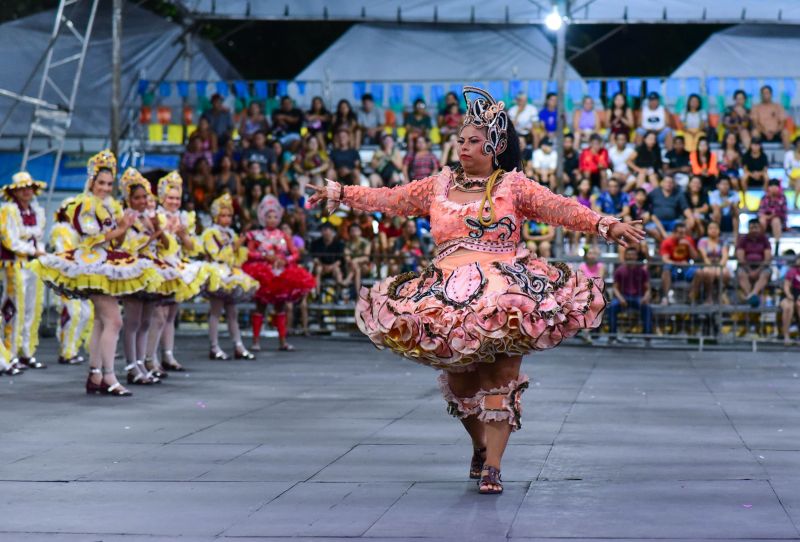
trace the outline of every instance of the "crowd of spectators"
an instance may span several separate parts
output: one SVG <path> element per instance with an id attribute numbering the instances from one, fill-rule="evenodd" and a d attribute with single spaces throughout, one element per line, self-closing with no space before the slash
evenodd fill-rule
<path id="1" fill-rule="evenodd" d="M 653 241 L 620 252 L 611 290 L 610 325 L 614 331 L 619 311 L 629 306 L 649 321 L 651 296 L 664 305 L 673 302 L 673 284 L 687 282 L 690 302 L 728 303 L 727 286 L 738 287 L 740 297 L 756 307 L 770 278 L 770 265 L 786 229 L 789 206 L 780 181 L 770 178 L 763 142 L 778 142 L 786 147 L 784 166 L 790 188 L 800 197 L 800 137 L 789 146 L 788 115 L 781 105 L 772 101 L 772 88 L 763 86 L 759 102 L 748 109 L 748 96 L 739 90 L 716 128 L 711 126 L 700 95 L 689 95 L 684 111 L 671 113 L 656 92 L 648 93 L 637 111 L 622 93 L 612 96 L 604 109 L 587 96 L 564 124 L 563 151 L 557 150 L 558 106 L 556 94 L 548 94 L 540 110 L 521 92 L 508 110 L 524 148 L 522 167 L 528 177 L 585 205 L 625 221 L 641 220 Z M 236 227 L 244 231 L 255 226 L 257 204 L 265 194 L 274 194 L 286 208 L 284 226 L 307 256 L 318 279 L 330 279 L 346 302 L 365 280 L 389 273 L 419 270 L 431 260 L 432 250 L 426 218 L 400 219 L 351 211 L 347 216 L 323 217 L 305 208 L 305 186 L 331 178 L 343 183 L 391 187 L 429 176 L 444 165 L 458 165 L 456 138 L 465 111 L 457 95 L 450 92 L 436 112 L 418 98 L 402 117 L 381 109 L 367 93 L 357 105 L 341 99 L 332 110 L 317 96 L 305 112 L 283 96 L 279 107 L 267 115 L 255 101 L 236 119 L 216 94 L 191 135 L 181 161 L 187 207 L 203 216 L 212 200 L 223 192 L 231 193 L 236 205 Z M 556 244 L 556 228 L 532 221 L 524 224 L 521 241 L 542 258 L 565 254 Z M 575 233 L 565 237 L 566 255 L 596 258 L 597 238 Z M 635 265 L 645 260 L 663 263 L 645 282 Z M 755 213 L 746 235 L 739 235 L 741 212 Z M 757 207 L 748 208 L 750 189 L 764 190 Z M 739 263 L 734 279 L 727 266 L 729 256 Z M 660 280 L 660 288 L 650 289 L 650 278 Z M 430 141 L 435 130 L 439 146 Z"/>

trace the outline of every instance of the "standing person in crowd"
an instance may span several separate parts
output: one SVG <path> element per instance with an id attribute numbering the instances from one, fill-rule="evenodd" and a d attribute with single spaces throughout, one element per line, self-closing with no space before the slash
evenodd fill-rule
<path id="1" fill-rule="evenodd" d="M 229 194 L 241 207 L 244 190 L 239 176 L 234 170 L 234 164 L 232 160 L 229 156 L 222 156 L 219 163 L 214 183 L 215 187 L 213 195 L 216 198 L 225 193 Z"/>
<path id="2" fill-rule="evenodd" d="M 721 230 L 718 224 L 713 222 L 708 225 L 707 236 L 699 240 L 697 247 L 704 267 L 698 270 L 698 281 L 704 286 L 705 294 L 705 304 L 713 304 L 713 293 L 716 286 L 720 285 L 720 303 L 728 305 L 729 301 L 725 291 L 731 279 L 731 274 L 727 267 L 729 256 L 729 246 L 720 236 Z"/>
<path id="3" fill-rule="evenodd" d="M 256 357 L 246 349 L 242 341 L 236 305 L 240 302 L 251 300 L 260 284 L 241 270 L 240 266 L 246 258 L 246 250 L 242 250 L 243 238 L 238 236 L 231 227 L 234 212 L 232 199 L 226 194 L 214 200 L 211 206 L 211 214 L 214 224 L 203 231 L 202 240 L 203 249 L 210 266 L 210 275 L 205 291 L 210 303 L 209 316 L 210 360 L 227 360 L 231 358 L 219 347 L 219 320 L 224 310 L 231 340 L 234 344 L 234 358 L 251 360 Z"/>
<path id="4" fill-rule="evenodd" d="M 784 297 L 780 304 L 782 311 L 781 322 L 782 320 L 782 332 L 784 340 L 784 346 L 791 345 L 790 328 L 794 318 L 800 316 L 800 256 L 795 256 L 792 266 L 785 275 L 782 286 Z"/>
<path id="5" fill-rule="evenodd" d="M 723 125 L 725 129 L 725 138 L 730 134 L 735 135 L 737 139 L 745 148 L 749 148 L 750 138 L 750 130 L 751 126 L 750 113 L 746 106 L 747 96 L 745 92 L 739 89 L 735 91 L 733 95 L 734 103 L 726 108 L 723 114 Z"/>
<path id="6" fill-rule="evenodd" d="M 705 137 L 700 137 L 697 142 L 697 147 L 694 151 L 690 153 L 690 159 L 692 175 L 700 178 L 704 190 L 712 190 L 716 185 L 717 179 L 719 175 L 719 170 L 717 160 L 717 155 L 710 150 L 709 143 Z"/>
<path id="7" fill-rule="evenodd" d="M 283 145 L 287 145 L 293 141 L 300 140 L 301 136 L 300 134 L 304 119 L 304 114 L 299 108 L 295 107 L 293 100 L 288 96 L 283 96 L 280 101 L 280 107 L 272 112 L 272 132 L 274 137 Z"/>
<path id="8" fill-rule="evenodd" d="M 647 136 L 650 132 L 654 133 L 657 139 L 657 143 L 664 145 L 667 150 L 672 149 L 672 139 L 673 135 L 672 130 L 669 124 L 670 120 L 670 115 L 667 109 L 660 101 L 660 95 L 656 92 L 650 92 L 647 96 L 647 100 L 641 111 L 641 122 L 640 126 L 636 131 L 639 142 Z"/>
<path id="9" fill-rule="evenodd" d="M 391 187 L 400 184 L 403 180 L 403 155 L 395 144 L 395 141 L 392 135 L 388 133 L 381 135 L 380 146 L 373 154 L 370 164 L 374 172 L 370 176 L 370 185 L 374 187 L 387 186 Z"/>
<path id="10" fill-rule="evenodd" d="M 569 194 L 573 193 L 577 186 L 578 180 L 580 178 L 579 159 L 578 153 L 575 149 L 573 134 L 565 134 L 563 140 L 563 167 L 564 177 L 562 181 Z"/>
<path id="11" fill-rule="evenodd" d="M 691 265 L 691 261 L 698 261 L 698 254 L 694 240 L 687 233 L 687 228 L 683 222 L 678 221 L 674 223 L 671 235 L 662 241 L 659 251 L 664 263 L 662 274 L 662 294 L 661 305 L 667 305 L 674 302 L 671 286 L 673 282 L 683 281 L 690 284 L 690 301 L 696 299 L 697 282 L 696 278 L 697 266 Z"/>
<path id="12" fill-rule="evenodd" d="M 189 183 L 191 198 L 194 208 L 198 212 L 207 213 L 209 203 L 213 197 L 215 189 L 215 179 L 212 173 L 210 164 L 205 158 L 201 158 L 196 162 L 194 171 L 192 172 Z"/>
<path id="13" fill-rule="evenodd" d="M 711 221 L 719 225 L 722 233 L 733 234 L 734 238 L 738 237 L 739 226 L 739 196 L 732 188 L 730 179 L 726 177 L 721 177 L 717 183 L 717 189 L 713 191 L 709 194 L 709 203 L 711 207 Z"/>
<path id="14" fill-rule="evenodd" d="M 201 117 L 195 130 L 189 137 L 190 138 L 194 137 L 199 139 L 201 143 L 201 148 L 209 162 L 213 164 L 213 156 L 219 151 L 218 137 L 211 128 L 208 117 Z"/>
<path id="15" fill-rule="evenodd" d="M 611 177 L 617 180 L 620 185 L 624 187 L 631 183 L 636 179 L 632 176 L 630 167 L 628 165 L 628 161 L 634 150 L 628 146 L 628 137 L 627 133 L 621 132 L 612 135 L 614 144 L 609 148 L 608 153 L 612 173 Z"/>
<path id="16" fill-rule="evenodd" d="M 457 135 L 458 128 L 463 120 L 463 115 L 457 103 L 451 103 L 447 108 L 443 117 L 443 121 L 439 126 L 439 128 L 442 139 L 450 138 Z"/>
<path id="17" fill-rule="evenodd" d="M 528 102 L 528 97 L 526 93 L 521 91 L 515 97 L 515 103 L 508 111 L 509 117 L 514 124 L 519 135 L 525 138 L 527 142 L 533 145 L 533 148 L 538 148 L 538 138 L 535 133 L 534 126 L 538 118 L 538 110 L 534 105 Z"/>
<path id="18" fill-rule="evenodd" d="M 686 220 L 688 225 L 692 220 L 684 195 L 676 187 L 673 177 L 665 176 L 658 187 L 651 191 L 648 196 L 651 207 L 651 223 L 647 225 L 647 231 L 660 243 L 674 228 L 679 221 Z"/>
<path id="19" fill-rule="evenodd" d="M 385 123 L 383 111 L 375 104 L 373 96 L 369 93 L 365 93 L 362 97 L 362 105 L 357 114 L 357 118 L 359 131 L 362 135 L 361 137 L 355 140 L 360 144 L 364 143 L 372 145 L 378 144 Z"/>
<path id="20" fill-rule="evenodd" d="M 769 281 L 771 275 L 770 266 L 772 259 L 772 252 L 768 238 L 764 234 L 759 219 L 753 217 L 748 224 L 748 234 L 739 236 L 736 246 L 736 256 L 738 264 L 737 274 L 738 284 L 744 299 L 755 308 L 760 304 L 760 296 Z"/>
<path id="21" fill-rule="evenodd" d="M 349 130 L 341 130 L 335 133 L 334 142 L 334 148 L 330 153 L 330 157 L 333 167 L 328 173 L 328 177 L 333 178 L 344 184 L 360 184 L 361 174 L 361 159 L 359 151 L 352 147 L 351 142 L 351 136 Z"/>
<path id="22" fill-rule="evenodd" d="M 411 181 L 421 179 L 430 176 L 432 172 L 437 171 L 440 167 L 439 162 L 435 155 L 430 151 L 429 142 L 425 137 L 419 136 L 414 141 L 414 151 L 407 154 L 403 162 L 403 178 Z"/>
<path id="23" fill-rule="evenodd" d="M 728 177 L 731 181 L 735 190 L 739 189 L 740 170 L 742 167 L 742 153 L 738 138 L 734 133 L 727 133 L 724 137 L 718 162 L 718 166 L 721 177 Z"/>
<path id="24" fill-rule="evenodd" d="M 317 297 L 321 294 L 323 278 L 331 277 L 334 279 L 336 288 L 341 287 L 344 283 L 342 266 L 344 253 L 344 244 L 337 236 L 336 228 L 328 222 L 324 222 L 321 227 L 321 236 L 311 243 L 309 252 L 313 258 L 313 270 L 315 277 L 317 288 Z"/>
<path id="25" fill-rule="evenodd" d="M 708 196 L 700 177 L 693 176 L 690 181 L 684 194 L 688 211 L 692 218 L 691 222 L 687 221 L 687 229 L 690 235 L 697 239 L 705 234 L 705 226 L 709 220 L 710 206 Z"/>
<path id="26" fill-rule="evenodd" d="M 214 94 L 211 99 L 211 109 L 204 112 L 201 118 L 205 118 L 209 122 L 210 128 L 216 136 L 218 144 L 222 147 L 232 135 L 234 125 L 231 113 L 224 105 L 224 100 L 220 94 Z"/>
<path id="27" fill-rule="evenodd" d="M 277 163 L 278 159 L 273 149 L 266 144 L 266 132 L 259 131 L 254 134 L 252 144 L 243 154 L 244 162 L 247 164 L 248 172 L 250 171 L 250 165 L 255 162 L 259 164 L 261 173 L 269 180 L 273 190 L 276 188 L 276 180 L 278 169 Z"/>
<path id="28" fill-rule="evenodd" d="M 2 335 L 5 348 L 11 357 L 14 366 L 23 370 L 27 368 L 36 369 L 46 368 L 46 364 L 36 359 L 35 355 L 39 340 L 39 329 L 44 291 L 42 282 L 31 267 L 31 261 L 45 254 L 44 234 L 46 226 L 45 212 L 35 197 L 46 187 L 43 182 L 34 180 L 28 172 L 20 172 L 12 175 L 12 182 L 2 188 L 5 203 L 0 207 L 0 264 L 2 268 L 2 299 L 0 303 L 2 310 Z"/>
<path id="29" fill-rule="evenodd" d="M 650 306 L 651 292 L 649 274 L 646 267 L 639 259 L 639 254 L 637 248 L 633 246 L 625 247 L 623 264 L 616 267 L 613 276 L 612 298 L 609 308 L 609 324 L 610 342 L 618 341 L 618 316 L 621 311 L 630 309 L 639 311 L 643 333 L 648 335 L 652 333 L 652 310 Z M 649 342 L 649 338 L 645 340 Z"/>
<path id="30" fill-rule="evenodd" d="M 368 239 L 362 236 L 362 228 L 359 223 L 355 222 L 350 224 L 349 229 L 349 236 L 345 245 L 344 256 L 347 273 L 343 282 L 348 285 L 352 282 L 356 297 L 361 289 L 362 279 L 370 276 L 372 271 L 371 250 L 371 244 Z"/>
<path id="31" fill-rule="evenodd" d="M 702 100 L 698 94 L 690 94 L 687 100 L 686 109 L 680 116 L 681 124 L 682 122 L 686 150 L 691 153 L 696 150 L 698 141 L 701 137 L 705 137 L 708 124 L 708 115 L 702 108 Z"/>
<path id="32" fill-rule="evenodd" d="M 771 85 L 763 85 L 760 90 L 761 102 L 753 107 L 750 116 L 752 123 L 752 138 L 757 138 L 764 142 L 779 142 L 783 144 L 784 149 L 788 149 L 790 145 L 790 135 L 786 125 L 787 116 L 786 112 L 782 106 L 772 101 L 773 93 Z"/>
<path id="33" fill-rule="evenodd" d="M 788 207 L 786 197 L 782 190 L 780 180 L 778 179 L 769 179 L 766 192 L 760 202 L 758 213 L 758 217 L 761 225 L 762 231 L 771 233 L 775 241 L 775 255 L 779 254 L 779 246 L 782 233 L 787 224 Z"/>
<path id="34" fill-rule="evenodd" d="M 634 188 L 640 188 L 651 189 L 658 186 L 662 165 L 661 150 L 657 140 L 657 136 L 655 132 L 648 132 L 644 136 L 641 144 L 637 146 L 635 152 L 628 158 L 628 166 L 636 176 L 633 187 L 629 184 L 625 189 L 626 193 Z"/>
<path id="35" fill-rule="evenodd" d="M 267 117 L 263 114 L 260 103 L 256 101 L 251 101 L 245 112 L 241 117 L 238 130 L 241 138 L 250 139 L 258 132 L 268 132 L 270 127 Z"/>
<path id="36" fill-rule="evenodd" d="M 78 298 L 72 299 L 64 295 L 59 295 L 59 301 L 60 307 L 57 332 L 59 343 L 59 354 L 58 363 L 66 365 L 77 365 L 83 362 L 84 358 L 80 355 L 81 348 L 88 349 L 93 325 L 92 305 L 88 300 Z M 50 234 L 50 245 L 54 253 L 61 253 L 78 248 L 80 237 L 69 219 L 71 208 L 76 205 L 76 199 L 69 197 L 62 202 L 55 214 L 55 222 Z"/>
<path id="37" fill-rule="evenodd" d="M 158 206 L 157 211 L 158 221 L 163 224 L 164 242 L 157 246 L 157 257 L 178 270 L 181 277 L 181 283 L 173 298 L 163 300 L 153 312 L 149 331 L 145 365 L 148 370 L 164 375 L 165 371 L 183 371 L 184 369 L 174 356 L 176 319 L 179 311 L 179 303 L 191 300 L 200 294 L 209 279 L 210 268 L 206 263 L 188 258 L 201 252 L 201 245 L 196 235 L 196 216 L 194 212 L 181 210 L 182 192 L 182 180 L 176 170 L 159 179 L 157 187 Z"/>
<path id="38" fill-rule="evenodd" d="M 763 151 L 761 140 L 755 137 L 751 141 L 749 150 L 745 154 L 742 161 L 743 165 L 744 173 L 740 181 L 740 187 L 743 204 L 747 207 L 746 193 L 751 183 L 761 183 L 765 192 L 769 180 L 768 171 L 768 160 Z"/>
<path id="39" fill-rule="evenodd" d="M 627 140 L 634 128 L 634 120 L 632 111 L 628 106 L 626 96 L 620 92 L 614 95 L 606 112 L 606 117 L 605 124 L 615 139 L 618 134 L 624 134 Z"/>
<path id="40" fill-rule="evenodd" d="M 582 103 L 582 107 L 574 112 L 572 125 L 575 138 L 576 146 L 580 147 L 582 140 L 588 140 L 591 136 L 596 134 L 602 128 L 600 113 L 595 110 L 593 99 L 589 96 L 584 96 Z"/>
<path id="41" fill-rule="evenodd" d="M 608 152 L 603 145 L 601 136 L 593 133 L 589 139 L 589 146 L 581 151 L 579 162 L 579 168 L 583 177 L 590 180 L 593 187 L 602 190 L 607 189 L 607 177 L 606 173 L 610 166 Z"/>
<path id="42" fill-rule="evenodd" d="M 557 185 L 556 175 L 558 162 L 558 152 L 553 148 L 552 141 L 547 137 L 543 137 L 540 142 L 540 147 L 533 152 L 531 165 L 534 179 L 543 185 L 547 186 L 555 193 Z"/>
<path id="43" fill-rule="evenodd" d="M 331 115 L 325 106 L 324 102 L 321 97 L 316 96 L 312 99 L 310 108 L 306 113 L 305 117 L 308 134 L 318 140 L 319 148 L 326 148 L 327 136 L 331 123 Z"/>
<path id="44" fill-rule="evenodd" d="M 349 101 L 344 98 L 338 102 L 337 107 L 332 120 L 332 130 L 335 135 L 342 131 L 348 131 L 353 148 L 357 150 L 361 145 L 360 132 L 358 118 Z"/>
<path id="45" fill-rule="evenodd" d="M 538 117 L 540 126 L 543 132 L 544 137 L 549 137 L 551 141 L 556 139 L 556 134 L 558 123 L 558 98 L 556 93 L 547 93 L 544 106 L 539 112 Z M 575 141 L 574 134 L 573 136 L 573 144 Z"/>
<path id="46" fill-rule="evenodd" d="M 107 149 L 91 157 L 87 165 L 88 178 L 84 192 L 76 198 L 76 204 L 68 211 L 70 220 L 80 237 L 78 248 L 58 254 L 41 256 L 33 265 L 34 271 L 54 290 L 70 297 L 89 298 L 93 304 L 95 320 L 89 351 L 90 374 L 86 382 L 86 393 L 128 397 L 132 393 L 118 382 L 114 370 L 116 349 L 122 325 L 118 299 L 142 290 L 155 288 L 162 280 L 151 261 L 134 257 L 112 246 L 123 239 L 135 220 L 135 213 L 123 210 L 111 197 L 116 176 L 117 162 L 113 154 Z"/>
<path id="47" fill-rule="evenodd" d="M 606 215 L 613 216 L 624 221 L 630 212 L 628 194 L 622 192 L 620 183 L 617 179 L 613 178 L 608 181 L 608 188 L 599 195 L 595 202 L 595 207 L 597 211 Z"/>
<path id="48" fill-rule="evenodd" d="M 795 209 L 800 209 L 800 178 L 800 135 L 793 140 L 793 148 L 785 152 L 783 165 L 786 175 L 789 180 L 789 186 L 794 190 L 795 196 L 794 205 Z"/>
<path id="49" fill-rule="evenodd" d="M 678 134 L 673 141 L 673 148 L 665 153 L 663 161 L 663 173 L 673 177 L 677 185 L 682 188 L 686 187 L 689 181 L 689 177 L 692 173 L 692 167 L 691 154 L 686 150 L 684 137 Z"/>
<path id="50" fill-rule="evenodd" d="M 414 102 L 413 109 L 411 113 L 405 115 L 404 124 L 406 131 L 406 139 L 408 143 L 408 148 L 413 148 L 413 142 L 420 137 L 427 138 L 433 126 L 431 118 L 426 109 L 425 101 L 421 98 L 417 98 Z"/>

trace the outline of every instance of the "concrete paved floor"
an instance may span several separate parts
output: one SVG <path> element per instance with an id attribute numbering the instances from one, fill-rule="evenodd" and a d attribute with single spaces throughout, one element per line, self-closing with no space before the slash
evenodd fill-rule
<path id="1" fill-rule="evenodd" d="M 525 397 L 524 430 L 513 435 L 503 469 L 506 491 L 501 497 L 478 496 L 474 483 L 466 480 L 470 446 L 458 422 L 446 415 L 431 370 L 378 351 L 365 342 L 298 340 L 293 354 L 262 353 L 256 362 L 208 362 L 204 338 L 181 338 L 178 351 L 191 372 L 174 375 L 158 388 L 136 388 L 133 399 L 87 397 L 81 393 L 86 368 L 57 366 L 19 378 L 0 378 L 0 541 L 193 541 L 265 539 L 324 542 L 362 537 L 371 541 L 632 540 L 800 540 L 800 356 L 798 351 L 766 354 L 620 350 L 563 347 L 527 358 L 525 365 L 533 381 Z M 53 359 L 55 342 L 45 339 L 40 358 Z"/>

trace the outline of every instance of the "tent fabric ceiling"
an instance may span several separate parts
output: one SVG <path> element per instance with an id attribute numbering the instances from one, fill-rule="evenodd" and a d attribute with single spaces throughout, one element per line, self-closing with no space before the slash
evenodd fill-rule
<path id="1" fill-rule="evenodd" d="M 458 0 L 199 0 L 176 0 L 184 9 L 197 18 L 214 18 L 280 20 L 330 20 L 376 22 L 463 23 L 497 24 L 540 24 L 552 8 L 551 0 L 485 0 L 475 3 Z M 796 0 L 671 0 L 573 0 L 569 2 L 571 22 L 580 24 L 659 23 L 769 23 L 800 24 L 800 3 Z"/>

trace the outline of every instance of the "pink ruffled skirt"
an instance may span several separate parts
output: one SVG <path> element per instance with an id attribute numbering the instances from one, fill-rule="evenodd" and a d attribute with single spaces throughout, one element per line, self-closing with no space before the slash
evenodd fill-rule
<path id="1" fill-rule="evenodd" d="M 386 279 L 369 288 L 362 288 L 356 308 L 357 327 L 379 348 L 389 348 L 398 354 L 431 367 L 451 371 L 474 370 L 476 363 L 492 363 L 497 355 L 523 355 L 532 351 L 550 349 L 580 330 L 599 327 L 606 304 L 603 280 L 590 278 L 562 263 L 551 264 L 524 254 L 501 256 L 476 252 L 461 252 L 448 257 L 419 273 L 407 273 Z"/>

